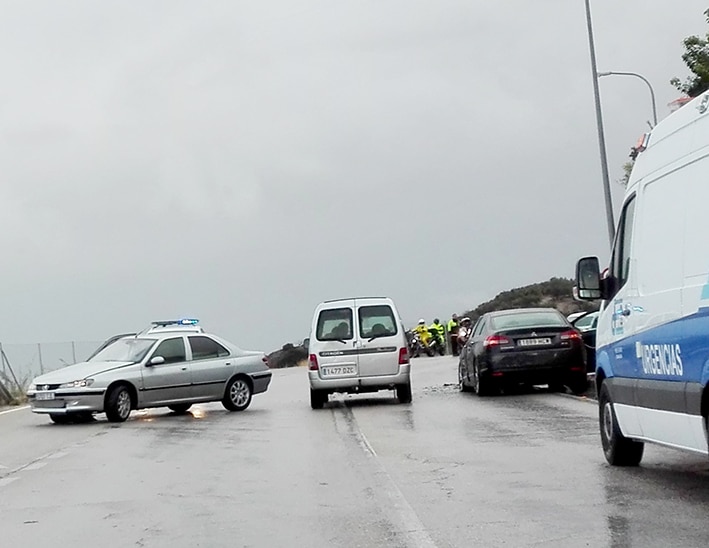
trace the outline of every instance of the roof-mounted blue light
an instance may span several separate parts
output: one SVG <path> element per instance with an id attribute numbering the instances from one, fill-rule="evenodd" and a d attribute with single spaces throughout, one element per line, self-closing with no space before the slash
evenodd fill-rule
<path id="1" fill-rule="evenodd" d="M 179 320 L 179 324 L 182 325 L 196 325 L 200 322 L 199 321 L 198 319 L 194 319 L 187 318 Z"/>
<path id="2" fill-rule="evenodd" d="M 199 321 L 198 319 L 188 318 L 176 320 L 159 321 L 155 321 L 151 324 L 158 327 L 165 327 L 173 325 L 188 326 L 193 326 L 198 325 Z"/>

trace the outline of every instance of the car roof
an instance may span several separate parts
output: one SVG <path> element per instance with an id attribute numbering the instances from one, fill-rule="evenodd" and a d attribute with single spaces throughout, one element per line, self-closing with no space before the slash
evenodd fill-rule
<path id="1" fill-rule="evenodd" d="M 547 312 L 552 311 L 557 313 L 563 316 L 556 308 L 550 307 L 537 307 L 535 308 L 527 308 L 509 309 L 489 312 L 488 315 L 491 317 L 506 315 L 520 314 L 534 312 Z"/>
<path id="2" fill-rule="evenodd" d="M 355 301 L 376 300 L 388 300 L 386 301 L 392 300 L 387 297 L 353 297 L 336 299 L 323 301 L 321 304 L 329 304 L 343 302 Z"/>

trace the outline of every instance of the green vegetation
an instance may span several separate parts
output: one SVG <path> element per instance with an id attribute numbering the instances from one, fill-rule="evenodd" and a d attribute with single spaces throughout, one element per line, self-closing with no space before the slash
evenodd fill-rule
<path id="1" fill-rule="evenodd" d="M 561 278 L 552 278 L 548 281 L 534 284 L 502 292 L 490 301 L 483 303 L 476 308 L 465 313 L 473 322 L 484 313 L 500 310 L 533 307 L 555 307 L 565 315 L 582 311 L 594 311 L 599 307 L 591 303 L 575 301 L 572 293 L 575 282 L 569 279 Z"/>
<path id="2" fill-rule="evenodd" d="M 286 342 L 280 350 L 271 353 L 268 356 L 269 367 L 274 368 L 284 368 L 296 366 L 308 359 L 308 353 L 306 348 L 302 345 L 294 345 Z"/>
<path id="3" fill-rule="evenodd" d="M 681 56 L 684 62 L 692 74 L 683 82 L 678 78 L 673 78 L 671 82 L 677 89 L 691 97 L 695 97 L 701 94 L 709 88 L 709 32 L 704 36 L 688 36 L 683 42 L 685 53 Z M 704 13 L 708 24 L 709 22 L 709 8 Z"/>

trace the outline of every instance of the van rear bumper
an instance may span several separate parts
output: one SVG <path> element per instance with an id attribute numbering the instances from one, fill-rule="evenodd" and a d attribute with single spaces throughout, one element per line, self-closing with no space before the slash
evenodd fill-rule
<path id="1" fill-rule="evenodd" d="M 392 375 L 365 377 L 360 376 L 343 378 L 329 379 L 321 379 L 318 371 L 308 371 L 310 386 L 312 390 L 322 390 L 330 392 L 371 392 L 384 389 L 392 389 L 397 385 L 410 383 L 410 364 L 400 366 L 399 371 L 396 375 Z"/>

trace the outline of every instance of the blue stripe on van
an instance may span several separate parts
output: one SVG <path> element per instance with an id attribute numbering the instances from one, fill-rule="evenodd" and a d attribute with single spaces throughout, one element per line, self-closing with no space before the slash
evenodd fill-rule
<path id="1" fill-rule="evenodd" d="M 643 386 L 650 386 L 645 381 L 658 381 L 658 386 L 668 386 L 667 382 L 688 383 L 687 390 L 693 393 L 705 386 L 709 380 L 709 308 L 702 308 L 698 312 L 619 340 L 597 350 L 597 371 L 602 369 L 607 377 L 624 377 L 638 380 L 638 390 Z"/>

